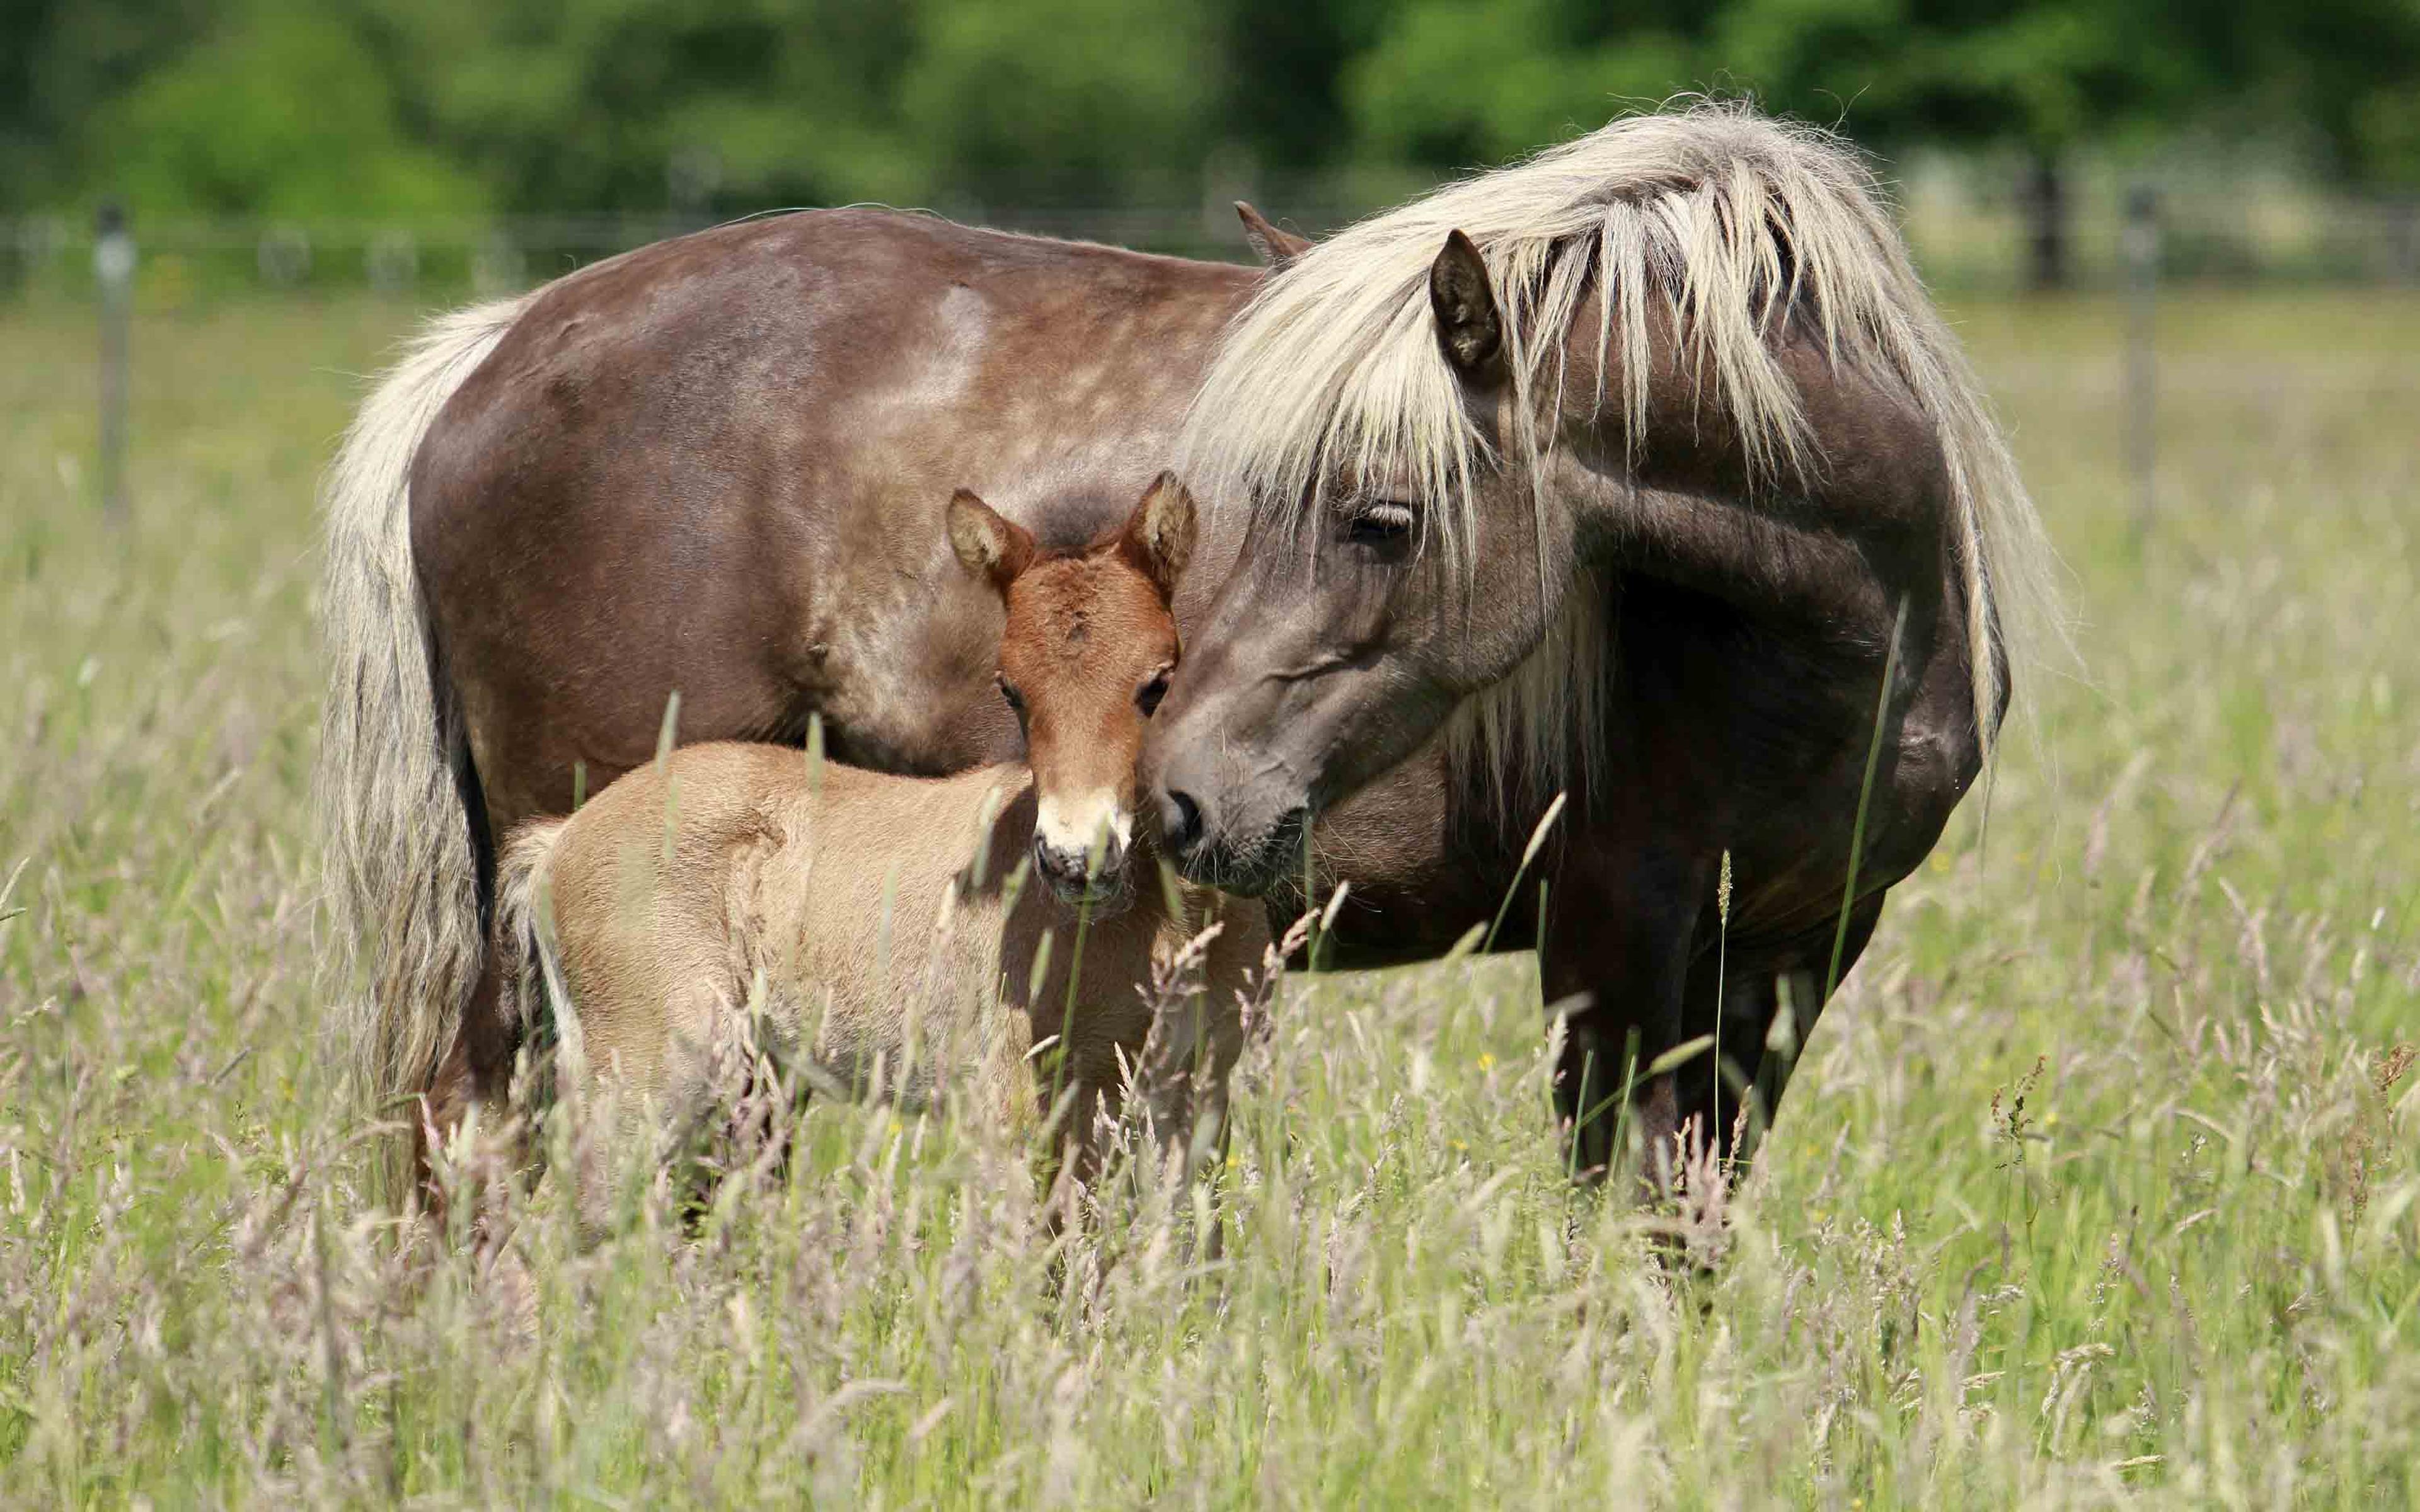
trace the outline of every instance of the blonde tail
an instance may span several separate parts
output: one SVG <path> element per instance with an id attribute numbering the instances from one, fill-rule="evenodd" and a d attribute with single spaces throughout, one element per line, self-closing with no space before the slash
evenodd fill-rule
<path id="1" fill-rule="evenodd" d="M 336 948 L 329 954 L 345 1005 L 334 1026 L 359 1114 L 397 1124 L 372 1173 L 389 1201 L 406 1201 L 410 1178 L 408 1124 L 457 1032 L 484 961 L 473 839 L 465 786 L 473 778 L 465 732 L 452 691 L 440 681 L 411 547 L 410 471 L 424 437 L 447 399 L 495 347 L 526 302 L 519 299 L 470 308 L 434 320 L 363 406 L 331 471 L 325 494 L 322 603 L 329 671 L 315 793 L 323 870 Z"/>

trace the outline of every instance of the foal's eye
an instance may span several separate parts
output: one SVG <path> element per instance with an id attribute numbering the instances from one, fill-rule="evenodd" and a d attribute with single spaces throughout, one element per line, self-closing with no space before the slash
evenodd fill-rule
<path id="1" fill-rule="evenodd" d="M 1148 719 L 1155 714 L 1169 690 L 1170 671 L 1162 668 L 1142 685 L 1137 694 L 1137 704 L 1143 717 Z"/>
<path id="2" fill-rule="evenodd" d="M 1004 674 L 996 676 L 996 684 L 1006 704 L 1022 718 L 1026 711 L 1025 702 L 1021 693 L 1015 685 L 1008 680 Z"/>
<path id="3" fill-rule="evenodd" d="M 1347 521 L 1347 537 L 1355 544 L 1388 547 L 1399 545 L 1409 538 L 1416 521 L 1415 511 L 1410 504 L 1398 501 L 1379 499 L 1362 502 Z"/>

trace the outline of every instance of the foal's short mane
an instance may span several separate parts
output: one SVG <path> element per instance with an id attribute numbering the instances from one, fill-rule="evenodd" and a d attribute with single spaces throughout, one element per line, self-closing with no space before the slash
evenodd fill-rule
<path id="1" fill-rule="evenodd" d="M 1180 452 L 1186 474 L 1209 500 L 1238 501 L 1286 522 L 1320 506 L 1337 472 L 1405 479 L 1428 501 L 1432 546 L 1468 562 L 1478 471 L 1490 461 L 1433 332 L 1427 274 L 1450 230 L 1461 228 L 1477 243 L 1497 285 L 1520 426 L 1508 442 L 1534 456 L 1552 440 L 1535 423 L 1564 383 L 1560 353 L 1590 290 L 1609 287 L 1594 339 L 1621 372 L 1621 393 L 1595 394 L 1599 406 L 1620 405 L 1634 440 L 1644 427 L 1651 307 L 1660 301 L 1714 409 L 1735 424 L 1753 476 L 1765 482 L 1821 470 L 1823 438 L 1810 435 L 1796 391 L 1768 346 L 1787 312 L 1810 323 L 1837 363 L 1897 384 L 1935 425 L 1949 472 L 1967 599 L 1978 728 L 1990 748 L 2003 672 L 1991 649 L 1999 642 L 2011 661 L 2054 622 L 2051 554 L 2017 471 L 1960 348 L 1916 279 L 1872 176 L 1848 146 L 1825 131 L 1768 119 L 1739 104 L 1707 103 L 1622 119 L 1516 164 L 1457 182 L 1321 241 L 1276 273 L 1233 324 L 1190 411 Z M 1529 664 L 1467 708 L 1448 733 L 1460 757 L 1500 786 L 1514 776 L 1547 793 L 1566 780 L 1571 752 L 1593 750 L 1604 658 L 1602 585 L 1587 583 Z"/>

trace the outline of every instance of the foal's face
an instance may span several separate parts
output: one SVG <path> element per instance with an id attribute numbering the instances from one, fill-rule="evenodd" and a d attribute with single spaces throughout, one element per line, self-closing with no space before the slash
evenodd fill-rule
<path id="1" fill-rule="evenodd" d="M 1062 898 L 1106 913 L 1129 900 L 1139 788 L 1137 766 L 1146 729 L 1179 659 L 1179 639 L 1169 601 L 1194 538 L 1194 504 L 1182 486 L 1165 473 L 1155 482 L 1124 526 L 1076 552 L 1042 555 L 1028 533 L 962 489 L 949 507 L 950 538 L 962 563 L 1001 592 L 1007 612 L 999 658 L 999 688 L 1022 725 L 1038 803 L 1032 850 L 1036 869 Z"/>

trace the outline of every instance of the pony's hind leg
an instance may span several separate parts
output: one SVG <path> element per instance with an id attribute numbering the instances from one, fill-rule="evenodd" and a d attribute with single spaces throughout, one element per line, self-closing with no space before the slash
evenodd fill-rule
<path id="1" fill-rule="evenodd" d="M 482 1137 L 491 1137 L 504 1129 L 512 1112 L 510 1084 L 519 1038 L 503 1023 L 501 977 L 492 951 L 483 961 L 462 1021 L 426 1088 L 410 1109 L 412 1187 L 423 1214 L 442 1231 L 447 1220 L 447 1192 L 439 1173 L 439 1150 L 452 1144 L 475 1110 Z"/>

